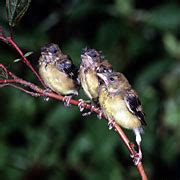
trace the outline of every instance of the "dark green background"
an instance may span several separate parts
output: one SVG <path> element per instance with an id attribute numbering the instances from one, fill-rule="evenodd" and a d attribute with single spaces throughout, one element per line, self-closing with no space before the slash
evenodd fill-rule
<path id="1" fill-rule="evenodd" d="M 177 0 L 170 1 L 116 0 L 112 1 L 104 0 L 76 0 L 68 1 L 54 0 L 48 1 L 34 0 L 22 20 L 14 29 L 14 36 L 15 40 L 24 53 L 34 51 L 33 55 L 28 58 L 37 70 L 40 49 L 45 43 L 52 42 L 59 44 L 63 51 L 71 56 L 77 66 L 80 62 L 80 55 L 83 48 L 87 46 L 101 50 L 107 59 L 112 63 L 115 70 L 123 72 L 127 77 L 139 94 L 146 114 L 146 120 L 148 125 L 145 129 L 142 145 L 143 151 L 143 162 L 148 175 L 149 179 L 167 179 L 180 180 L 180 174 L 180 49 L 180 5 Z M 7 87 L 0 89 L 0 180 L 13 180 L 20 179 L 24 180 L 39 179 L 48 180 L 71 179 L 104 180 L 129 179 L 140 179 L 136 169 L 133 165 L 126 148 L 117 134 L 113 130 L 109 131 L 106 121 L 100 120 L 94 115 L 87 117 L 82 117 L 77 107 L 64 108 L 63 103 L 53 100 L 46 101 L 42 98 L 32 97 L 14 88 Z M 32 73 L 22 62 L 13 63 L 20 56 L 12 48 L 0 41 L 0 63 L 4 64 L 17 75 L 37 84 L 39 83 Z M 8 33 L 8 24 L 4 2 L 0 4 L 0 24 Z M 135 138 L 133 132 L 126 130 L 124 131 L 133 142 Z M 81 91 L 81 97 L 86 99 Z"/>

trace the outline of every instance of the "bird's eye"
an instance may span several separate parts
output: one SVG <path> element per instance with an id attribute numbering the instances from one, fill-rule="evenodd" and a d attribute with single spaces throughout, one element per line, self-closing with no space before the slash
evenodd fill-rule
<path id="1" fill-rule="evenodd" d="M 92 50 L 88 52 L 87 55 L 88 55 L 93 58 L 97 57 L 97 55 L 95 51 Z"/>
<path id="2" fill-rule="evenodd" d="M 110 77 L 110 81 L 113 82 L 114 82 L 115 79 L 112 77 Z"/>
<path id="3" fill-rule="evenodd" d="M 104 81 L 100 79 L 99 80 L 99 85 L 105 84 L 104 83 Z"/>
<path id="4" fill-rule="evenodd" d="M 50 48 L 50 52 L 53 54 L 57 53 L 57 49 L 55 48 Z"/>
<path id="5" fill-rule="evenodd" d="M 101 67 L 101 71 L 105 73 L 107 72 L 107 68 L 105 67 Z"/>

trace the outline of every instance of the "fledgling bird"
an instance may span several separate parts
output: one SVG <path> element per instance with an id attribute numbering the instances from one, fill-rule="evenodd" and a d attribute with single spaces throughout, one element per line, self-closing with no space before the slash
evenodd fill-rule
<path id="1" fill-rule="evenodd" d="M 136 137 L 136 141 L 139 149 L 138 156 L 135 160 L 135 164 L 138 164 L 142 157 L 141 147 L 140 142 L 141 144 L 141 134 L 143 131 L 142 125 L 146 125 L 146 123 L 144 117 L 143 109 L 142 108 L 141 103 L 135 90 L 134 91 L 125 76 L 121 73 L 115 72 L 111 72 L 113 73 L 98 73 L 98 75 L 101 80 L 101 84 L 99 88 L 99 103 L 103 111 L 110 121 L 112 123 L 111 119 L 112 120 L 113 120 L 118 124 L 124 128 L 128 129 L 132 129 L 134 132 Z"/>
<path id="2" fill-rule="evenodd" d="M 81 83 L 83 89 L 88 98 L 94 102 L 97 102 L 98 98 L 98 83 L 97 71 L 98 73 L 105 72 L 112 72 L 112 68 L 111 64 L 103 58 L 101 53 L 95 50 L 96 49 L 85 48 L 82 53 L 81 55 L 81 59 L 82 59 L 79 71 L 79 79 Z"/>
<path id="3" fill-rule="evenodd" d="M 39 72 L 41 76 L 48 88 L 49 88 L 58 94 L 64 95 L 69 97 L 70 98 L 74 95 L 78 95 L 79 84 L 78 77 L 78 70 L 73 63 L 71 59 L 68 55 L 63 54 L 58 45 L 56 44 L 50 43 L 41 48 L 41 55 L 39 59 Z"/>

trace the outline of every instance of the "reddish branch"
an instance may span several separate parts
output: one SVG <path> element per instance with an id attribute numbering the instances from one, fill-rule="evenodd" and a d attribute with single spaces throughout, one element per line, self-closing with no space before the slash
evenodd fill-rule
<path id="1" fill-rule="evenodd" d="M 43 81 L 39 75 L 35 70 L 27 59 L 22 52 L 15 42 L 9 37 L 6 37 L 4 32 L 0 35 L 0 39 L 5 42 L 10 44 L 20 55 L 23 61 L 31 70 L 34 74 L 44 87 L 45 87 L 45 85 Z"/>
<path id="2" fill-rule="evenodd" d="M 14 74 L 4 67 L 4 65 L 0 64 L 1 71 L 2 71 L 0 75 L 4 77 L 0 80 L 0 87 L 8 86 L 12 86 L 20 90 L 33 96 L 38 96 L 47 97 L 61 101 L 65 101 L 65 100 L 64 96 L 59 95 L 53 92 L 48 92 L 45 90 L 30 82 L 24 80 L 18 77 Z M 22 52 L 16 44 L 10 37 L 6 37 L 1 34 L 0 35 L 0 39 L 11 45 L 21 56 L 23 60 L 23 61 L 31 70 L 42 84 L 44 85 L 44 83 L 38 74 L 34 69 L 27 59 L 24 56 Z M 129 140 L 121 128 L 118 124 L 115 124 L 113 128 L 117 132 L 129 151 L 131 157 L 135 157 L 136 153 L 137 153 L 134 148 L 134 146 Z M 147 179 L 146 173 L 145 173 L 142 162 L 139 162 L 136 166 L 139 173 L 142 179 L 145 180 Z M 101 112 L 96 108 L 93 107 L 89 104 L 83 103 L 82 106 L 85 109 L 89 109 L 93 112 L 95 112 L 98 116 Z M 69 103 L 78 107 L 79 101 L 71 99 Z M 104 118 L 106 119 L 104 115 L 100 116 Z M 29 89 L 31 90 L 27 90 L 27 86 Z"/>

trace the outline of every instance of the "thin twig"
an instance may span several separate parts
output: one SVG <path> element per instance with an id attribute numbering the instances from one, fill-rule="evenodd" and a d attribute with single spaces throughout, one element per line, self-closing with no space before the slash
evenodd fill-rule
<path id="1" fill-rule="evenodd" d="M 36 97 L 41 96 L 39 93 L 32 92 L 28 90 L 26 90 L 26 89 L 13 84 L 9 84 L 11 83 L 5 85 L 10 86 L 11 86 L 24 92 L 32 96 Z"/>
<path id="2" fill-rule="evenodd" d="M 13 46 L 20 55 L 21 56 L 23 61 L 32 71 L 41 83 L 45 88 L 45 85 L 42 79 L 39 75 L 35 70 L 27 59 L 22 52 L 15 42 L 9 37 L 6 38 L 9 43 Z"/>
<path id="3" fill-rule="evenodd" d="M 44 87 L 46 87 L 42 79 L 39 75 L 35 70 L 27 59 L 22 52 L 15 42 L 10 38 L 12 37 L 4 37 L 1 33 L 0 35 L 0 39 L 5 42 L 10 44 L 20 55 L 21 56 L 23 61 L 31 70 L 34 74 Z"/>

